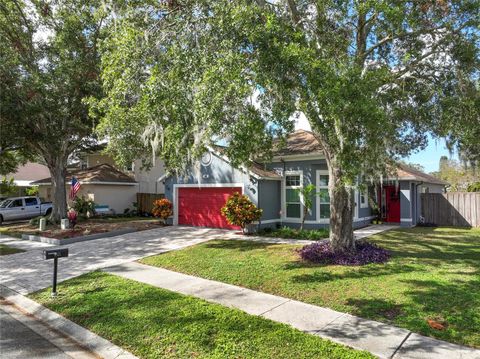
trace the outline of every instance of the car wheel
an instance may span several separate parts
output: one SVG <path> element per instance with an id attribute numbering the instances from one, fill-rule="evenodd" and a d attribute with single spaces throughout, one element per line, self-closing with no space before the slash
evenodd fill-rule
<path id="1" fill-rule="evenodd" d="M 48 217 L 48 215 L 49 217 L 52 212 L 52 209 L 51 208 L 47 210 L 45 215 Z"/>

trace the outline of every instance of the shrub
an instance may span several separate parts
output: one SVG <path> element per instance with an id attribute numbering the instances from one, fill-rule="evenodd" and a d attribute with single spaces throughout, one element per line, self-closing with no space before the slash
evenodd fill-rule
<path id="1" fill-rule="evenodd" d="M 72 229 L 72 231 L 77 223 L 77 218 L 78 214 L 77 213 L 74 209 L 70 209 L 67 213 L 67 217 L 69 221 L 70 226 Z"/>
<path id="2" fill-rule="evenodd" d="M 363 265 L 371 263 L 385 263 L 390 257 L 390 253 L 386 250 L 370 242 L 362 241 L 356 243 L 356 251 L 353 253 L 342 253 L 334 252 L 329 241 L 323 241 L 305 246 L 299 250 L 300 257 L 304 260 L 315 263 L 343 265 L 350 266 Z"/>
<path id="3" fill-rule="evenodd" d="M 260 219 L 263 211 L 257 208 L 246 195 L 242 195 L 236 192 L 230 195 L 225 204 L 221 209 L 222 215 L 227 219 L 228 223 L 232 225 L 239 226 L 245 231 L 246 226 L 251 223 Z"/>
<path id="4" fill-rule="evenodd" d="M 28 196 L 38 196 L 39 192 L 39 187 L 37 186 L 33 186 L 26 188 L 25 193 Z"/>
<path id="5" fill-rule="evenodd" d="M 33 218 L 29 220 L 29 225 L 36 226 L 40 225 L 39 224 L 40 219 L 45 218 L 46 220 L 46 225 L 54 224 L 49 220 L 49 219 L 48 215 L 47 217 L 42 216 L 38 216 L 38 217 Z"/>
<path id="6" fill-rule="evenodd" d="M 467 192 L 480 192 L 480 182 L 476 182 L 469 184 L 467 188 Z"/>
<path id="7" fill-rule="evenodd" d="M 153 207 L 152 212 L 153 216 L 162 219 L 164 223 L 165 223 L 168 218 L 173 215 L 173 205 L 168 199 L 164 198 L 163 199 L 159 199 L 154 201 L 153 203 Z"/>
<path id="8" fill-rule="evenodd" d="M 84 196 L 80 197 L 77 196 L 73 204 L 73 208 L 77 213 L 80 217 L 88 216 L 86 217 L 95 215 L 95 202 L 92 200 L 86 199 Z"/>

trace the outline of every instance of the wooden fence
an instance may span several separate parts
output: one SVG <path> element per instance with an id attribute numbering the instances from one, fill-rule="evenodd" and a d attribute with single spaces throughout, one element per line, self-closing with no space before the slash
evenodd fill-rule
<path id="1" fill-rule="evenodd" d="M 427 193 L 421 194 L 421 211 L 426 223 L 433 223 L 442 226 L 463 226 L 480 227 L 480 192 L 450 192 L 445 194 L 431 193 Z"/>
<path id="2" fill-rule="evenodd" d="M 164 194 L 146 193 L 137 193 L 137 205 L 139 213 L 151 213 L 152 211 L 153 206 L 153 202 L 158 199 L 161 199 L 165 197 Z"/>

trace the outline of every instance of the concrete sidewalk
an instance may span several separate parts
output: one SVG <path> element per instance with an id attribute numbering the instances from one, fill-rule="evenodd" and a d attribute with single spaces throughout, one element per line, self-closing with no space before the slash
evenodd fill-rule
<path id="1" fill-rule="evenodd" d="M 138 263 L 125 263 L 120 265 L 104 269 L 106 272 L 169 290 L 242 310 L 250 314 L 257 315 L 279 322 L 288 324 L 300 330 L 361 350 L 366 350 L 381 358 L 406 359 L 426 359 L 437 358 L 460 359 L 480 359 L 480 350 L 457 345 L 411 333 L 407 330 L 343 313 L 293 300 L 211 280 L 204 279 Z"/>

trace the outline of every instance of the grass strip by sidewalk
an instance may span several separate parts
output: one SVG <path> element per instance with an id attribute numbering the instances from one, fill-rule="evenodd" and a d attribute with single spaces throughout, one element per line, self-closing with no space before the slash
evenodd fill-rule
<path id="1" fill-rule="evenodd" d="M 315 229 L 313 230 L 309 229 L 301 230 L 288 227 L 282 227 L 277 229 L 272 229 L 268 228 L 260 230 L 256 235 L 264 237 L 268 237 L 288 239 L 311 240 L 319 240 L 324 239 L 329 237 L 329 229 Z"/>
<path id="2" fill-rule="evenodd" d="M 2 244 L 0 244 L 0 256 L 5 255 L 13 254 L 18 253 L 25 252 L 24 250 L 12 247 Z"/>
<path id="3" fill-rule="evenodd" d="M 372 354 L 354 350 L 321 338 L 299 331 L 288 326 L 219 305 L 101 272 L 93 272 L 61 283 L 57 299 L 51 299 L 49 289 L 29 295 L 31 298 L 71 320 L 120 346 L 141 358 L 330 358 L 373 358 Z"/>
<path id="4" fill-rule="evenodd" d="M 415 228 L 403 230 L 393 230 L 376 235 L 369 240 L 391 251 L 392 259 L 385 264 L 374 264 L 358 267 L 331 265 L 315 265 L 302 262 L 296 252 L 300 245 L 271 244 L 246 241 L 211 241 L 183 249 L 143 259 L 142 263 L 244 287 L 305 302 L 406 328 L 414 332 L 455 343 L 480 348 L 480 229 L 428 228 Z M 429 320 L 446 324 L 443 330 L 434 329 L 428 324 Z"/>

